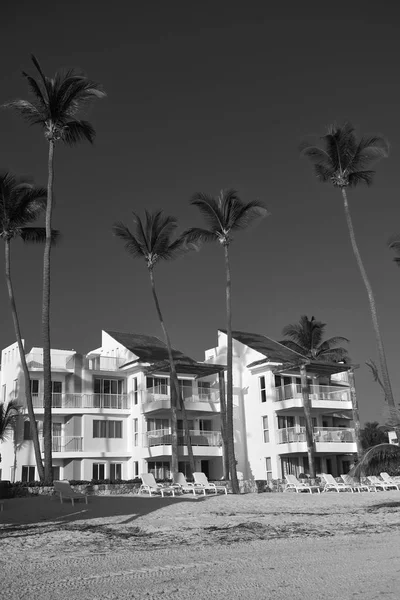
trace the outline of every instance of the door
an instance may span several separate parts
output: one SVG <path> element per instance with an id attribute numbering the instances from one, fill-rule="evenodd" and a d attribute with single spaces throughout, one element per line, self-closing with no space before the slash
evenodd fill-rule
<path id="1" fill-rule="evenodd" d="M 201 460 L 201 472 L 202 472 L 207 476 L 205 477 L 209 478 L 209 461 L 207 460 Z"/>
<path id="2" fill-rule="evenodd" d="M 62 382 L 60 381 L 53 381 L 51 382 L 52 390 L 52 407 L 55 408 L 61 408 L 62 406 Z"/>

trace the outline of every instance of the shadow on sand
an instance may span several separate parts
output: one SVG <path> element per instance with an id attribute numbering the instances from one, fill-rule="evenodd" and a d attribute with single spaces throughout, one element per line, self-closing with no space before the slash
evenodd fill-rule
<path id="1" fill-rule="evenodd" d="M 138 518 L 173 504 L 192 502 L 198 503 L 204 501 L 204 497 L 187 496 L 174 497 L 124 496 L 89 496 L 87 505 L 84 501 L 75 502 L 73 507 L 70 500 L 61 503 L 58 498 L 46 496 L 39 496 L 24 498 L 9 499 L 4 501 L 4 509 L 0 514 L 0 534 L 6 535 L 11 529 L 15 530 L 19 526 L 52 523 L 64 524 L 82 520 L 87 521 L 93 519 L 112 517 L 125 516 L 127 519 L 119 519 L 118 523 L 128 525 Z"/>

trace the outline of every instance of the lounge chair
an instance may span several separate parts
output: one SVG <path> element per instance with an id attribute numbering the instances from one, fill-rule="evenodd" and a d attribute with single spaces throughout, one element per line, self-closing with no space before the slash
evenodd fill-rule
<path id="1" fill-rule="evenodd" d="M 399 481 L 395 481 L 388 473 L 384 472 L 383 471 L 380 475 L 382 479 L 385 483 L 390 484 L 394 486 L 400 491 L 400 483 Z"/>
<path id="2" fill-rule="evenodd" d="M 357 491 L 360 492 L 365 491 L 369 492 L 373 491 L 377 492 L 375 486 L 357 481 L 351 476 L 347 474 L 342 474 L 341 477 L 342 480 L 346 485 L 351 487 L 353 492 Z"/>
<path id="3" fill-rule="evenodd" d="M 220 491 L 227 494 L 227 488 L 224 486 L 217 486 L 213 483 L 209 482 L 205 474 L 201 472 L 193 473 L 194 483 L 195 487 L 204 491 L 204 495 L 207 490 L 216 494 Z"/>
<path id="4" fill-rule="evenodd" d="M 383 491 L 391 489 L 398 489 L 396 483 L 388 483 L 382 480 L 381 480 L 376 476 L 368 476 L 367 479 L 377 488 L 381 488 Z"/>
<path id="5" fill-rule="evenodd" d="M 61 503 L 63 503 L 63 499 L 71 499 L 72 506 L 74 506 L 74 500 L 85 500 L 86 504 L 88 504 L 88 496 L 80 492 L 77 492 L 71 488 L 70 484 L 68 480 L 62 480 L 60 481 L 54 481 L 54 491 L 56 495 L 59 495 Z"/>
<path id="6" fill-rule="evenodd" d="M 321 476 L 325 483 L 324 487 L 323 492 L 327 492 L 331 490 L 335 490 L 336 492 L 347 491 L 353 492 L 352 486 L 348 484 L 344 483 L 337 482 L 333 476 L 329 474 L 322 473 Z"/>
<path id="7" fill-rule="evenodd" d="M 177 491 L 193 493 L 194 496 L 196 496 L 196 490 L 201 494 L 206 495 L 206 490 L 196 486 L 192 483 L 187 482 L 185 475 L 180 472 L 173 476 L 173 487 L 177 487 Z"/>
<path id="8" fill-rule="evenodd" d="M 142 485 L 140 486 L 138 494 L 140 495 L 143 492 L 148 492 L 150 497 L 152 496 L 152 492 L 155 495 L 161 494 L 162 498 L 166 494 L 170 494 L 175 497 L 175 488 L 171 486 L 165 486 L 156 482 L 153 473 L 141 473 L 140 477 L 142 481 Z"/>
<path id="9" fill-rule="evenodd" d="M 319 486 L 312 485 L 308 485 L 304 483 L 299 481 L 294 475 L 286 475 L 285 478 L 287 482 L 284 491 L 285 492 L 293 490 L 297 493 L 304 492 L 309 492 L 311 495 L 313 492 L 313 490 L 317 490 L 317 493 L 320 493 L 320 489 Z"/>

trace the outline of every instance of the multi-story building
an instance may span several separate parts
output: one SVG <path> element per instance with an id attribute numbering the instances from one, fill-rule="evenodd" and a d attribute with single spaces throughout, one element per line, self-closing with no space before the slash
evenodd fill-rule
<path id="1" fill-rule="evenodd" d="M 53 477 L 77 480 L 106 479 L 131 479 L 143 472 L 153 472 L 158 479 L 170 476 L 171 446 L 169 364 L 166 345 L 153 336 L 102 331 L 102 346 L 84 355 L 74 351 L 52 350 Z M 308 472 L 304 417 L 298 364 L 300 356 L 265 336 L 234 331 L 234 409 L 235 447 L 239 470 L 245 479 L 279 478 L 288 473 Z M 213 479 L 220 479 L 223 473 L 220 404 L 220 390 L 226 363 L 226 333 L 219 331 L 217 348 L 206 351 L 206 362 L 198 362 L 176 350 L 174 354 L 181 391 L 187 414 L 196 469 Z M 308 361 L 309 392 L 311 400 L 318 471 L 336 474 L 347 471 L 356 449 L 351 421 L 352 410 L 346 365 L 330 365 Z M 27 416 L 23 377 L 17 345 L 13 344 L 2 351 L 1 400 L 17 399 L 24 415 L 18 422 L 12 441 L 2 444 L 1 479 L 30 481 L 38 478 Z M 40 436 L 43 422 L 43 357 L 41 348 L 33 348 L 26 356 L 31 379 L 31 390 Z M 181 416 L 178 410 L 179 470 L 189 475 L 189 466 Z"/>

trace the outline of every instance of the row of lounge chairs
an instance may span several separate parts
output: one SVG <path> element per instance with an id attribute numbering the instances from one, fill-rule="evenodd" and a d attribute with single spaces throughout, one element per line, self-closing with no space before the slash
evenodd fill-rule
<path id="1" fill-rule="evenodd" d="M 322 486 L 314 485 L 309 485 L 300 481 L 293 475 L 286 475 L 286 485 L 284 491 L 294 491 L 298 493 L 304 492 L 312 494 L 314 492 L 318 493 L 323 492 L 334 491 L 338 492 L 345 491 L 354 493 L 363 491 L 372 492 L 383 491 L 393 489 L 400 490 L 400 479 L 396 480 L 390 477 L 388 473 L 382 472 L 380 480 L 377 476 L 370 476 L 362 483 L 355 480 L 349 475 L 341 475 L 341 481 L 339 482 L 330 474 L 321 474 L 321 478 L 323 482 Z"/>
<path id="2" fill-rule="evenodd" d="M 147 492 L 149 496 L 156 495 L 161 495 L 161 497 L 168 495 L 173 496 L 188 493 L 195 495 L 204 495 L 208 492 L 215 494 L 221 492 L 227 494 L 227 488 L 224 486 L 218 486 L 213 483 L 209 482 L 205 474 L 200 472 L 193 473 L 194 483 L 188 483 L 183 473 L 178 473 L 172 485 L 164 485 L 156 482 L 153 474 L 149 473 L 142 473 L 140 476 L 142 483 L 139 489 L 139 495 Z M 54 481 L 54 491 L 56 496 L 59 496 L 61 503 L 65 500 L 71 500 L 73 507 L 75 501 L 83 500 L 88 504 L 88 498 L 87 494 L 75 491 L 71 486 L 68 480 L 62 481 Z M 3 509 L 2 503 L 0 508 Z"/>

